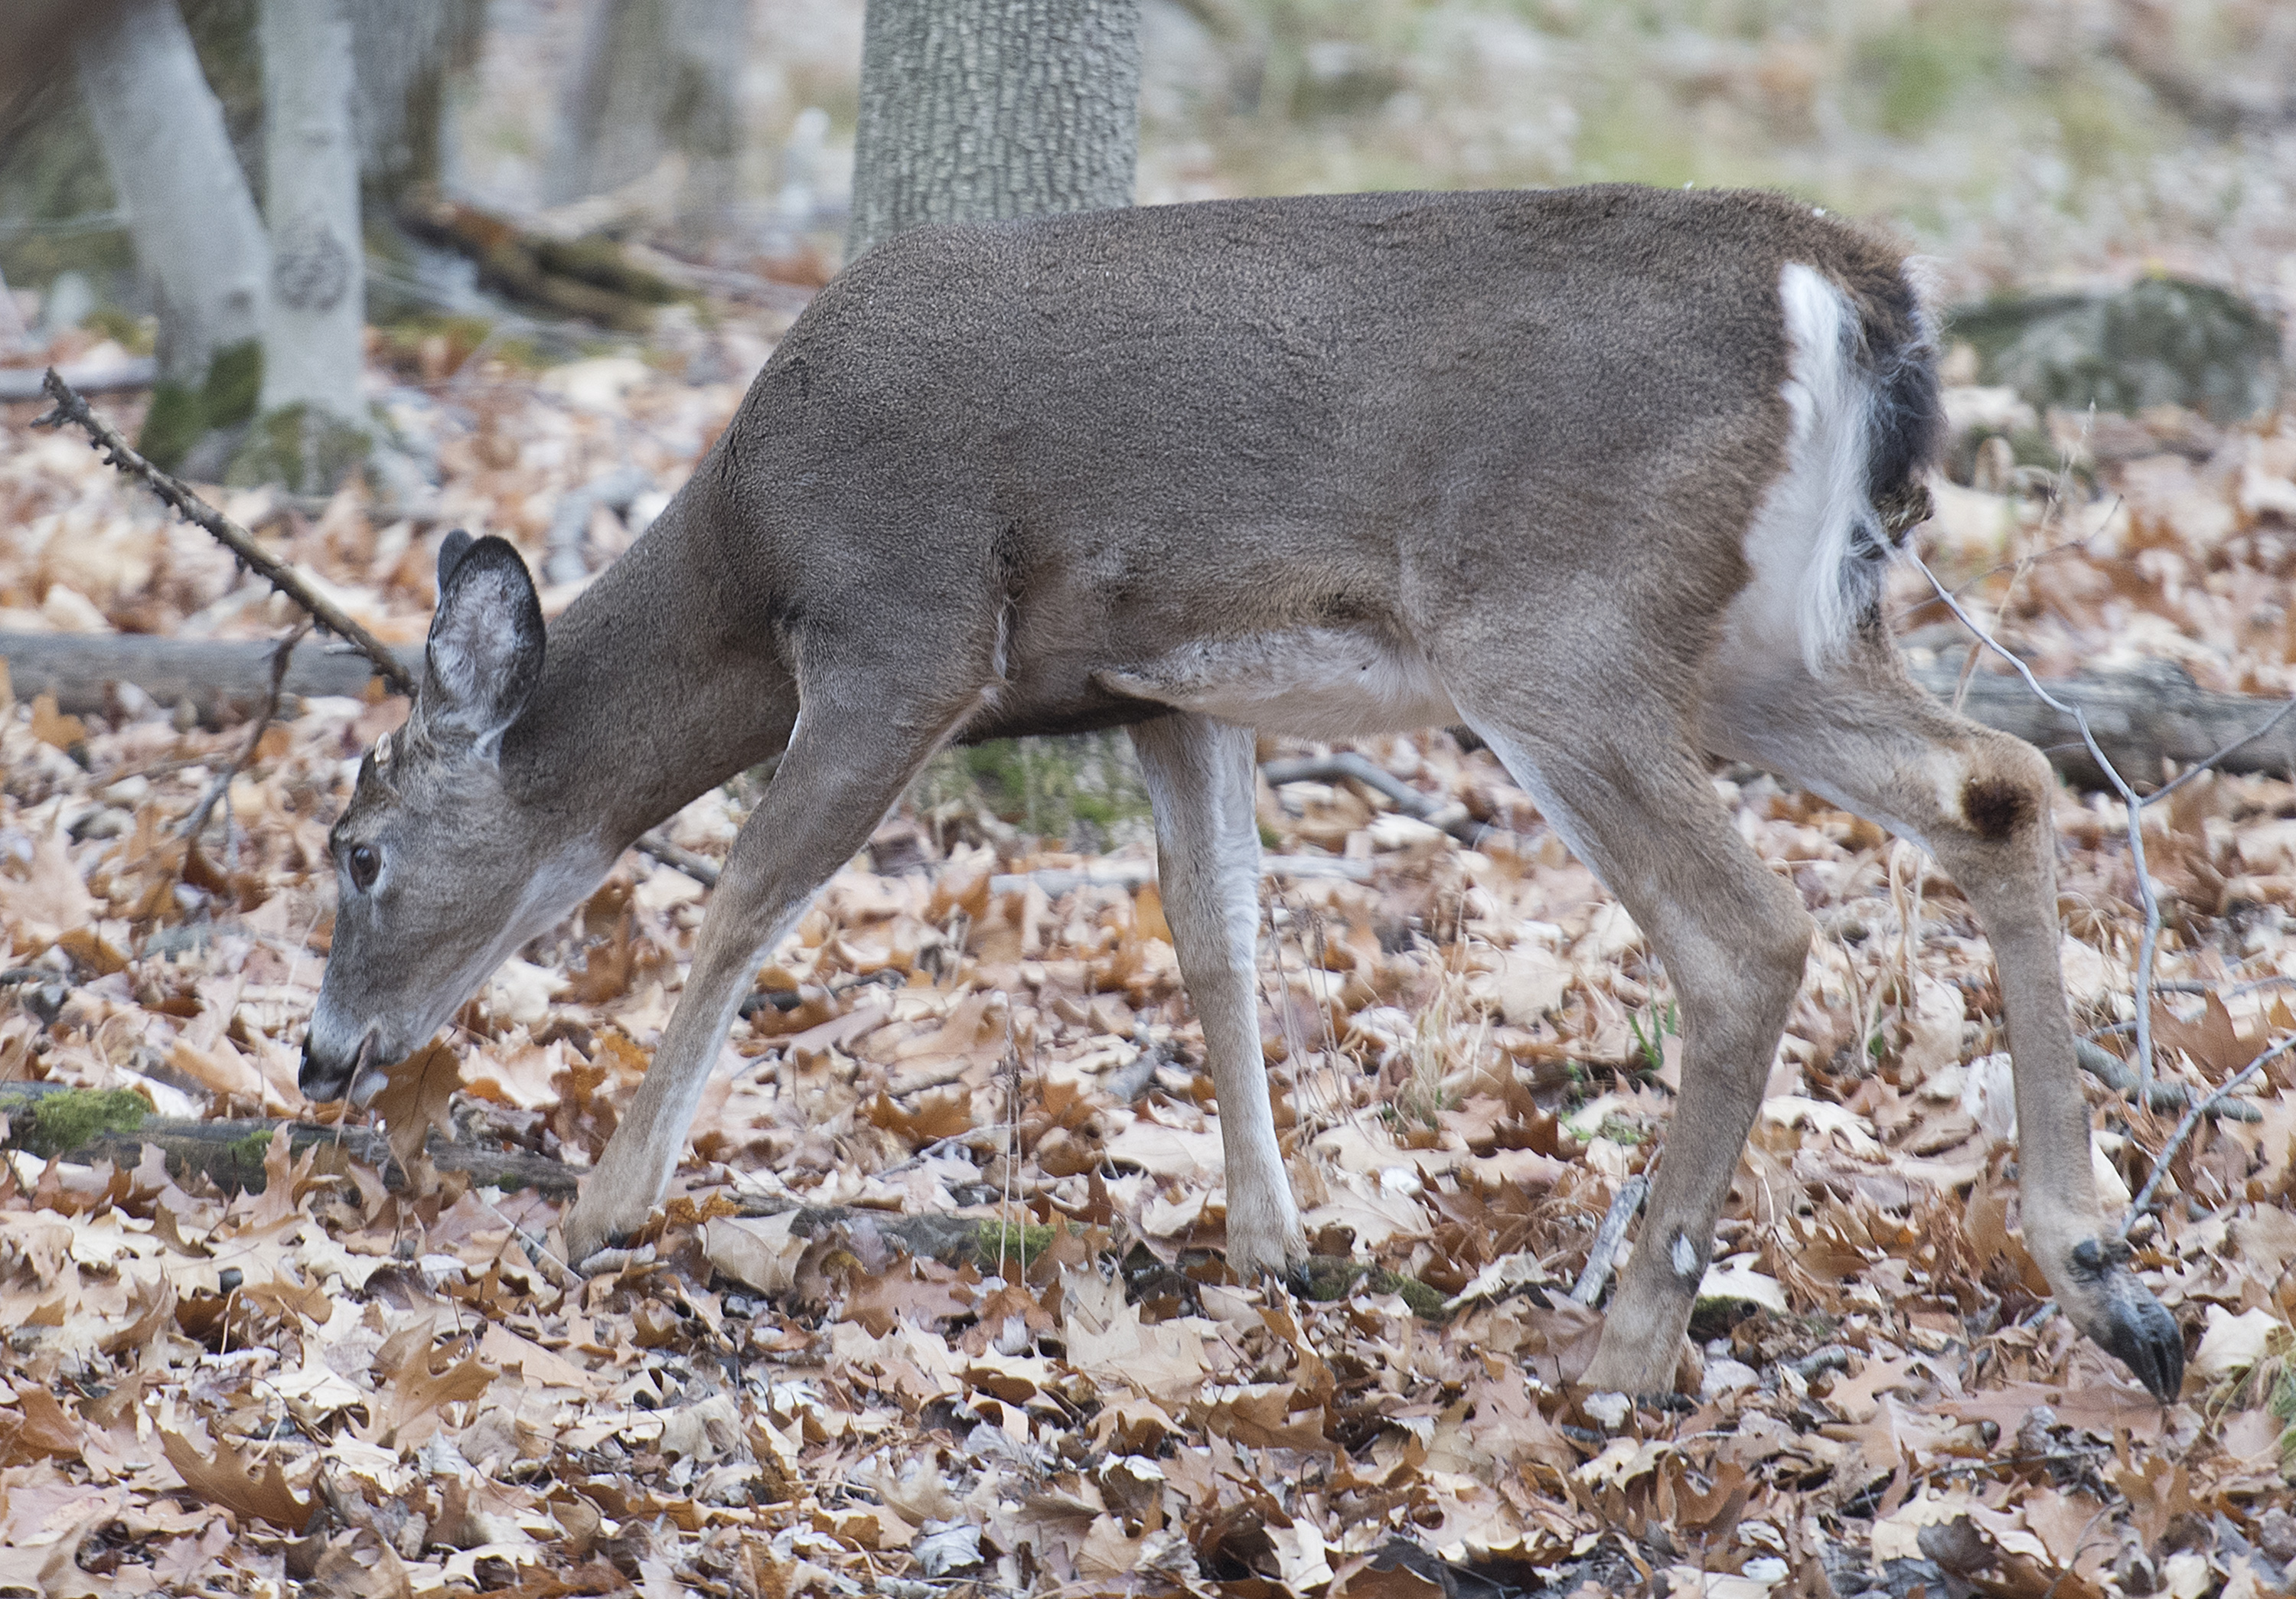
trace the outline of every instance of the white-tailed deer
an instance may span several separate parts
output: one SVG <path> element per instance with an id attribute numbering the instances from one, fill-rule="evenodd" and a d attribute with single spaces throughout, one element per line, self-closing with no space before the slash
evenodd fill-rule
<path id="1" fill-rule="evenodd" d="M 1127 725 L 1152 791 L 1164 901 L 1221 1107 L 1231 1266 L 1243 1275 L 1283 1267 L 1305 1244 L 1273 1127 L 1257 1022 L 1253 729 L 1328 738 L 1461 722 L 1474 730 L 1640 923 L 1677 991 L 1686 1046 L 1682 1092 L 1639 1237 L 1587 1381 L 1606 1390 L 1666 1390 L 1725 1198 L 1802 975 L 1812 919 L 1738 835 L 1706 776 L 1710 754 L 1755 762 L 1925 845 L 1962 887 L 1990 933 L 2016 1068 L 2023 1234 L 2067 1314 L 2165 1398 L 2182 1380 L 2180 1329 L 2135 1279 L 2092 1187 L 2089 1123 L 2060 983 L 2048 767 L 2030 746 L 1947 713 L 1905 678 L 1877 611 L 1883 567 L 1923 507 L 1939 413 L 1931 336 L 1897 251 L 1781 197 L 1603 189 L 1226 201 L 911 232 L 876 248 L 824 290 L 787 336 L 686 488 L 547 634 L 521 559 L 500 539 L 447 539 L 426 670 L 410 722 L 369 757 L 333 834 L 341 900 L 301 1080 L 309 1095 L 366 1097 L 515 948 L 578 904 L 641 832 L 742 768 L 783 754 L 716 889 L 683 995 L 643 1086 L 563 1226 L 575 1262 L 644 1221 L 672 1176 L 704 1084 L 760 962 L 937 750 L 950 742 Z"/>

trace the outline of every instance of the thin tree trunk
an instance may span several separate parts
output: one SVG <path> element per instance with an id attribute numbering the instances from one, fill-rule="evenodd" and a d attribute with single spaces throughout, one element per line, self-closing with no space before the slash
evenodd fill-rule
<path id="1" fill-rule="evenodd" d="M 160 375 L 141 447 L 163 465 L 174 465 L 212 429 L 234 425 L 251 414 L 257 399 L 269 264 L 267 242 L 246 180 L 234 154 L 220 106 L 202 75 L 191 38 L 173 0 L 122 0 L 102 25 L 81 32 L 74 42 L 78 72 L 111 180 L 126 211 L 139 260 L 157 285 Z"/>
<path id="2" fill-rule="evenodd" d="M 750 21 L 745 0 L 593 0 L 580 56 L 562 95 L 557 127 L 545 176 L 545 199 L 554 205 L 611 190 L 653 174 L 673 151 L 685 158 L 685 172 L 676 202 L 682 226 L 704 234 L 718 226 L 733 197 L 740 137 L 738 87 Z"/>
<path id="3" fill-rule="evenodd" d="M 869 0 L 865 21 L 849 260 L 891 234 L 922 224 L 980 220 L 1128 205 L 1134 194 L 1140 69 L 1138 0 Z"/>
<path id="4" fill-rule="evenodd" d="M 261 409 L 267 414 L 300 406 L 313 423 L 360 424 L 365 413 L 361 390 L 365 295 L 357 144 L 353 127 L 353 35 L 346 0 L 262 0 L 260 31 L 267 120 L 266 190 L 272 252 L 271 308 L 265 330 Z"/>
<path id="5" fill-rule="evenodd" d="M 486 0 L 359 0 L 349 7 L 353 29 L 354 112 L 363 184 L 368 201 L 387 216 L 413 191 L 438 186 L 447 178 L 449 125 L 457 79 L 474 63 L 484 30 Z"/>

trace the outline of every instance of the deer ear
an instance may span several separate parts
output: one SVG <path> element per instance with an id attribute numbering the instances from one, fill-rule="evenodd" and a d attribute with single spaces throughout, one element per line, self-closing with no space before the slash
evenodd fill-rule
<path id="1" fill-rule="evenodd" d="M 465 529 L 455 529 L 442 540 L 439 554 L 436 588 L 442 601 L 455 569 L 476 542 Z"/>
<path id="2" fill-rule="evenodd" d="M 441 545 L 439 603 L 429 635 L 425 670 L 415 713 L 425 733 L 436 741 L 469 742 L 490 758 L 538 681 L 544 653 L 545 627 L 533 582 L 521 557 L 509 543 L 493 535 L 475 541 L 458 529 Z"/>

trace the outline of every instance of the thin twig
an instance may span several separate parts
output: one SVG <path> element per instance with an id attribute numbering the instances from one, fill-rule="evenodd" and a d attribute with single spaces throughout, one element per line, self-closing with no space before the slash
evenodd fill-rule
<path id="1" fill-rule="evenodd" d="M 322 630 L 343 638 L 365 655 L 395 693 L 412 696 L 415 685 L 409 673 L 385 644 L 310 585 L 299 573 L 265 551 L 248 530 L 214 508 L 177 479 L 152 464 L 131 447 L 52 366 L 47 370 L 43 385 L 55 407 L 31 424 L 53 429 L 70 422 L 85 430 L 110 464 L 140 481 L 184 517 L 208 532 L 230 549 L 242 568 L 250 568 L 308 614 Z"/>
<path id="2" fill-rule="evenodd" d="M 1646 1175 L 1638 1174 L 1628 1178 L 1621 1185 L 1599 1227 L 1586 1264 L 1569 1297 L 1575 1302 L 1590 1307 L 1599 1299 L 1611 1275 L 1627 1230 L 1645 1200 L 1651 1182 Z"/>
<path id="3" fill-rule="evenodd" d="M 718 882 L 721 869 L 705 857 L 675 844 L 657 832 L 649 832 L 639 838 L 632 847 L 653 859 L 683 873 L 707 888 L 714 888 Z"/>
<path id="4" fill-rule="evenodd" d="M 2075 1039 L 2076 1059 L 2080 1066 L 2110 1087 L 2125 1095 L 2133 1095 L 2136 1087 L 2136 1078 L 2125 1064 L 2087 1037 Z M 2158 1111 L 2181 1111 L 2207 1092 L 2182 1084 L 2158 1082 L 2153 1085 L 2147 1108 Z M 2263 1113 L 2255 1107 L 2240 1103 L 2226 1103 L 2218 1108 L 2217 1113 L 2231 1119 L 2251 1122 L 2261 1121 Z"/>
<path id="5" fill-rule="evenodd" d="M 2296 1034 L 2260 1054 L 2206 1098 L 2194 1100 L 2154 1160 L 2153 1169 L 2133 1202 L 2120 1226 L 2124 1236 L 2136 1218 L 2146 1213 L 2155 1192 L 2168 1172 L 2174 1159 L 2202 1117 L 2210 1111 L 2274 1060 L 2296 1046 Z"/>
<path id="6" fill-rule="evenodd" d="M 2205 758 L 2144 798 L 2142 804 L 2149 806 L 2167 797 L 2241 748 L 2269 733 L 2296 708 L 2296 697 L 2284 702 L 2264 722 L 2251 731 L 2227 743 Z"/>
<path id="7" fill-rule="evenodd" d="M 253 721 L 248 738 L 226 770 L 213 782 L 201 801 L 178 831 L 181 838 L 196 840 L 205 827 L 217 801 L 226 800 L 231 784 L 254 758 L 263 735 L 280 710 L 283 683 L 293 650 L 315 624 L 308 617 L 278 642 L 273 650 L 268 687 L 265 703 Z"/>

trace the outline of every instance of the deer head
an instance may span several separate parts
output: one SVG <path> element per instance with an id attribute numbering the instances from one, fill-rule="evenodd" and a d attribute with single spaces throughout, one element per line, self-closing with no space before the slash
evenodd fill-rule
<path id="1" fill-rule="evenodd" d="M 557 918 L 602 876 L 612 856 L 576 833 L 563 806 L 504 766 L 504 741 L 541 677 L 545 633 L 536 589 L 521 557 L 506 541 L 454 531 L 440 547 L 438 608 L 428 637 L 425 667 L 412 715 L 363 759 L 350 801 L 329 836 L 339 890 L 332 951 L 307 1038 L 299 1086 L 311 1098 L 370 1100 L 390 1066 L 425 1043 L 507 954 Z"/>

